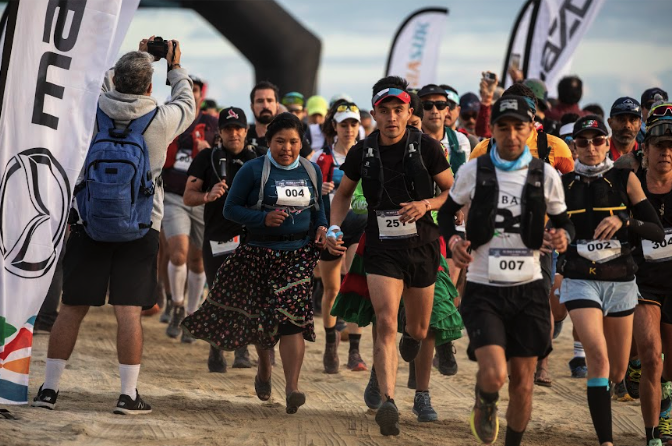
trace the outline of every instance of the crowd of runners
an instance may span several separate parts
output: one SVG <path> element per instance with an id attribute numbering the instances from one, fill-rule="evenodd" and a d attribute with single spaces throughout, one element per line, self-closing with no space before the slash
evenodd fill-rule
<path id="1" fill-rule="evenodd" d="M 209 358 L 202 358 L 211 372 L 228 372 L 222 350 L 235 351 L 233 368 L 253 368 L 248 346 L 257 350 L 255 392 L 262 402 L 271 398 L 276 343 L 285 377 L 286 413 L 293 414 L 307 401 L 298 384 L 307 340 L 324 345 L 324 373 L 340 373 L 339 342 L 348 341 L 347 370 L 371 374 L 362 395 L 383 435 L 400 435 L 399 414 L 395 401 L 399 354 L 408 365 L 408 387 L 416 390 L 412 409 L 420 423 L 439 419 L 429 397 L 432 368 L 447 376 L 459 373 L 453 342 L 466 333 L 469 339 L 468 357 L 479 364 L 469 425 L 480 443 L 493 444 L 499 433 L 498 393 L 509 378 L 505 445 L 519 445 L 531 416 L 534 385 L 552 386 L 548 365 L 553 345 L 568 315 L 573 324 L 574 350 L 567 374 L 586 381 L 587 402 L 599 444 L 613 445 L 611 401 L 640 398 L 647 446 L 672 443 L 672 286 L 668 276 L 672 270 L 672 104 L 663 88 L 649 88 L 639 98 L 617 97 L 606 114 L 597 103 L 581 108 L 582 82 L 576 75 L 563 78 L 553 93 L 538 79 L 525 79 L 514 66 L 508 71 L 515 82 L 504 91 L 494 73 L 483 73 L 477 93 L 456 91 L 452 86 L 429 84 L 413 90 L 401 77 L 386 76 L 373 84 L 370 104 L 356 104 L 346 93 L 327 99 L 282 91 L 270 82 L 258 82 L 250 92 L 250 103 L 220 107 L 204 95 L 205 83 L 180 66 L 180 44 L 168 45 L 170 100 L 161 106 L 151 97 L 154 56 L 147 53 L 147 39 L 135 51 L 122 56 L 106 77 L 100 99 L 95 134 L 70 217 L 70 232 L 51 288 L 34 328 L 51 332 L 44 380 L 31 405 L 54 410 L 59 394 L 59 381 L 74 348 L 80 325 L 90 306 L 113 305 L 118 324 L 118 352 L 121 392 L 114 413 L 132 415 L 152 412 L 137 390 L 143 343 L 141 317 L 158 313 L 168 336 L 189 344 L 202 339 L 210 344 Z M 132 158 L 116 159 L 135 133 L 136 149 L 146 156 L 139 189 L 118 207 L 117 180 Z M 374 342 L 373 363 L 364 363 L 359 346 L 369 324 Z M 115 227 L 123 207 L 137 226 L 125 231 Z M 324 333 L 315 333 L 314 316 L 323 317 Z"/>

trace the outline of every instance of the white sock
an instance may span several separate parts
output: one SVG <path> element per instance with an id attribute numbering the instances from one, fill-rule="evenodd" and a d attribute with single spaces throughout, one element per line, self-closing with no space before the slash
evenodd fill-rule
<path id="1" fill-rule="evenodd" d="M 167 269 L 170 286 L 172 293 L 172 300 L 178 306 L 182 306 L 184 303 L 184 291 L 187 278 L 187 268 L 186 263 L 182 265 L 178 266 L 169 261 Z"/>
<path id="2" fill-rule="evenodd" d="M 121 381 L 121 393 L 130 396 L 134 401 L 137 397 L 137 385 L 140 369 L 140 364 L 134 365 L 119 364 L 119 369 Z"/>
<path id="3" fill-rule="evenodd" d="M 576 342 L 575 340 L 574 345 L 574 357 L 581 357 L 585 358 L 585 352 L 581 342 Z"/>
<path id="4" fill-rule="evenodd" d="M 188 278 L 188 299 L 187 314 L 192 315 L 201 305 L 206 278 L 205 272 L 197 273 L 189 271 Z"/>
<path id="5" fill-rule="evenodd" d="M 50 389 L 58 392 L 60 380 L 63 372 L 65 368 L 67 361 L 60 359 L 55 359 L 47 358 L 46 362 L 45 373 L 45 380 L 43 385 L 43 389 Z"/>

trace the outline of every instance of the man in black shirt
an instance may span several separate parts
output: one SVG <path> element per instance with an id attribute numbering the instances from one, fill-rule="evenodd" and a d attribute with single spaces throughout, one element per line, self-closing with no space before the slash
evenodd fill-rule
<path id="1" fill-rule="evenodd" d="M 248 129 L 245 113 L 240 108 L 230 107 L 221 111 L 219 118 L 219 134 L 221 138 L 221 147 L 204 149 L 198 154 L 189 167 L 187 184 L 184 195 L 184 203 L 188 206 L 199 206 L 205 203 L 204 216 L 203 261 L 208 287 L 212 288 L 217 271 L 227 258 L 240 244 L 243 231 L 242 226 L 223 217 L 223 210 L 228 189 L 238 171 L 246 161 L 256 158 L 256 154 L 251 146 L 246 146 L 246 136 Z M 221 351 L 211 347 L 208 365 L 211 372 L 226 372 L 226 363 Z M 251 368 L 247 346 L 235 351 L 234 368 Z"/>
<path id="2" fill-rule="evenodd" d="M 399 435 L 398 411 L 393 399 L 398 361 L 396 347 L 397 320 L 402 293 L 405 302 L 404 334 L 400 348 L 405 360 L 413 359 L 419 350 L 420 342 L 427 335 L 439 262 L 439 233 L 429 211 L 440 208 L 444 203 L 453 180 L 449 164 L 438 141 L 407 128 L 407 123 L 412 114 L 407 82 L 402 78 L 391 76 L 380 80 L 373 86 L 372 113 L 378 129 L 365 140 L 358 143 L 350 150 L 341 168 L 345 174 L 332 203 L 330 236 L 327 241 L 330 252 L 335 255 L 345 253 L 341 239 L 335 235 L 341 230 L 336 226 L 342 222 L 350 206 L 350 200 L 360 178 L 368 206 L 364 261 L 371 300 L 376 316 L 374 360 L 375 374 L 380 392 L 386 399 L 377 411 L 376 420 L 383 435 Z M 435 184 L 443 191 L 438 197 L 434 197 Z"/>

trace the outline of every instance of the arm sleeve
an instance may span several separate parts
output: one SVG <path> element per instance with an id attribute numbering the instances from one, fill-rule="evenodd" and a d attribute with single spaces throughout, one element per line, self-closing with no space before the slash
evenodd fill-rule
<path id="1" fill-rule="evenodd" d="M 447 200 L 438 212 L 437 217 L 439 229 L 441 234 L 447 242 L 453 235 L 458 234 L 455 225 L 455 215 L 463 206 L 455 202 L 450 195 Z"/>
<path id="2" fill-rule="evenodd" d="M 491 106 L 488 106 L 481 104 L 480 107 L 475 126 L 475 132 L 477 136 L 487 138 L 491 138 L 490 120 L 491 118 Z"/>
<path id="3" fill-rule="evenodd" d="M 665 232 L 653 206 L 651 204 L 648 199 L 646 199 L 636 204 L 632 209 L 633 216 L 630 220 L 629 230 L 646 239 L 658 242 L 662 242 L 665 237 Z"/>
<path id="4" fill-rule="evenodd" d="M 250 163 L 245 163 L 237 174 L 229 190 L 225 204 L 223 213 L 225 218 L 245 226 L 252 228 L 261 228 L 265 227 L 265 211 L 246 208 L 247 198 L 255 189 L 255 180 L 254 171 Z"/>
<path id="5" fill-rule="evenodd" d="M 368 204 L 364 196 L 362 187 L 361 182 L 358 182 L 355 190 L 351 199 L 351 207 L 353 211 L 357 214 L 368 214 Z"/>

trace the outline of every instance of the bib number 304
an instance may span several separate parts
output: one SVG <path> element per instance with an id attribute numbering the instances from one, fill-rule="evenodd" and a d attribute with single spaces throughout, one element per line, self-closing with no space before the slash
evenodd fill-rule
<path id="1" fill-rule="evenodd" d="M 649 262 L 663 262 L 672 260 L 672 228 L 665 228 L 665 239 L 661 242 L 655 242 L 648 240 L 642 240 L 642 247 L 645 260 Z"/>
<path id="2" fill-rule="evenodd" d="M 417 236 L 417 228 L 415 222 L 401 222 L 399 212 L 397 211 L 377 211 L 377 220 L 380 239 L 391 239 L 408 238 Z"/>
<path id="3" fill-rule="evenodd" d="M 498 283 L 521 283 L 531 281 L 535 275 L 535 259 L 533 250 L 527 249 L 508 249 L 492 248 L 489 250 L 488 269 L 489 282 Z"/>

